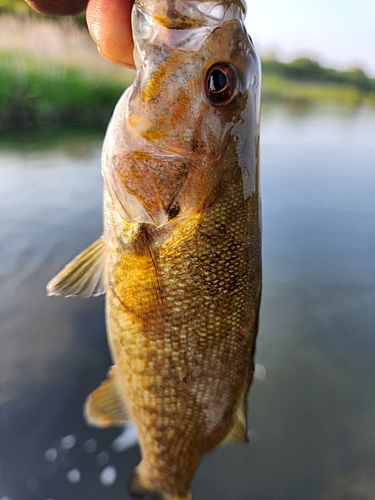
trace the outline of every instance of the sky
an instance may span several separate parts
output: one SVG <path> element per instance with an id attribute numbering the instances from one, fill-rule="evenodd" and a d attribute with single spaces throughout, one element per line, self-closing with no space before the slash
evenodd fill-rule
<path id="1" fill-rule="evenodd" d="M 260 54 L 272 52 L 281 60 L 290 60 L 297 56 L 307 56 L 317 60 L 324 65 L 344 69 L 358 66 L 365 70 L 369 75 L 375 77 L 375 0 L 247 0 L 248 11 L 246 21 L 247 28 Z"/>

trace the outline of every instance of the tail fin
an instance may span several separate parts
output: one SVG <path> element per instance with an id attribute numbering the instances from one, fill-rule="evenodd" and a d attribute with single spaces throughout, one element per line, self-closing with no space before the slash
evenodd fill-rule
<path id="1" fill-rule="evenodd" d="M 162 491 L 153 488 L 151 484 L 147 479 L 143 466 L 141 462 L 137 468 L 133 472 L 129 480 L 128 485 L 129 490 L 132 500 L 141 500 L 147 495 L 160 495 L 163 500 L 192 500 L 192 496 L 190 491 L 183 495 L 178 495 L 168 494 Z"/>
<path id="2" fill-rule="evenodd" d="M 190 491 L 185 495 L 181 496 L 171 495 L 164 495 L 164 499 L 167 500 L 192 500 L 192 496 Z"/>
<path id="3" fill-rule="evenodd" d="M 152 488 L 146 485 L 142 478 L 140 470 L 140 464 L 133 472 L 129 479 L 128 486 L 129 491 L 132 499 L 135 500 L 141 500 L 148 494 L 153 492 Z"/>

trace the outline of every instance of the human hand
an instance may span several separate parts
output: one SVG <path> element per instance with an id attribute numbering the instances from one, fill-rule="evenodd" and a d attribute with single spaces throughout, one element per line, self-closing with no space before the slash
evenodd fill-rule
<path id="1" fill-rule="evenodd" d="M 92 38 L 97 45 L 101 54 L 106 58 L 116 63 L 134 68 L 133 49 L 133 42 L 131 26 L 131 12 L 133 0 L 26 0 L 27 3 L 35 10 L 41 13 L 52 15 L 73 15 L 82 12 L 86 9 L 86 18 L 90 34 Z"/>

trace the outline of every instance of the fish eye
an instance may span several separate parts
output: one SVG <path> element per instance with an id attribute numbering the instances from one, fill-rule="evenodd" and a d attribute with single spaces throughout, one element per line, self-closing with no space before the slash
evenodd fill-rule
<path id="1" fill-rule="evenodd" d="M 207 72 L 206 76 L 205 89 L 208 100 L 215 106 L 221 106 L 229 103 L 237 93 L 238 84 L 238 80 L 234 70 L 229 64 L 223 63 L 218 63 L 211 67 Z"/>
<path id="2" fill-rule="evenodd" d="M 209 78 L 208 85 L 210 92 L 219 92 L 223 90 L 224 90 L 228 83 L 228 79 L 226 75 L 223 71 L 218 68 L 216 68 L 210 73 Z"/>

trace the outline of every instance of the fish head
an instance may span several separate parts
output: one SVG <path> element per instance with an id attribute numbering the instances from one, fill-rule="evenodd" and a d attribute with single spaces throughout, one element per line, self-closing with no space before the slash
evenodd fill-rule
<path id="1" fill-rule="evenodd" d="M 242 150 L 244 143 L 242 130 L 249 126 L 249 119 L 256 124 L 259 111 L 259 61 L 252 42 L 244 27 L 242 7 L 235 4 L 214 4 L 206 2 L 210 8 L 198 9 L 196 2 L 182 4 L 185 9 L 171 13 L 168 7 L 151 10 L 151 5 L 136 3 L 133 9 L 133 21 L 137 75 L 134 83 L 126 93 L 116 109 L 106 150 L 103 173 L 128 220 L 151 223 L 159 228 L 177 217 L 186 216 L 198 211 L 213 197 L 228 162 L 223 161 L 228 148 Z M 186 14 L 186 4 L 190 9 Z"/>

